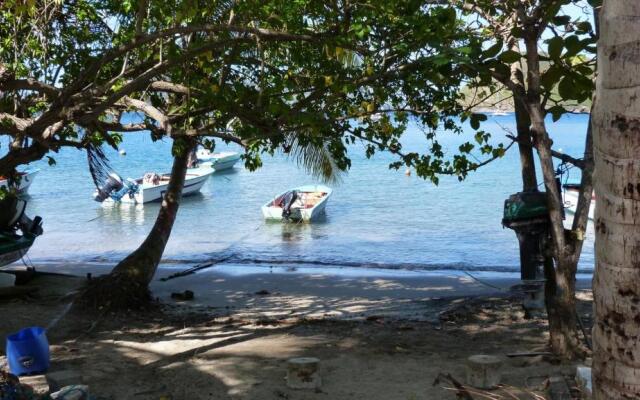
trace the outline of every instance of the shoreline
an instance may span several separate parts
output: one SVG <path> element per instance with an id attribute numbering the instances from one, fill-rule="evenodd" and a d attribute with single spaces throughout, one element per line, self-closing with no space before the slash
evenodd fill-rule
<path id="1" fill-rule="evenodd" d="M 358 268 L 343 268 L 331 270 L 299 267 L 295 269 L 280 267 L 270 269 L 261 266 L 252 268 L 241 265 L 219 265 L 191 274 L 164 281 L 160 280 L 178 272 L 175 268 L 159 268 L 150 286 L 153 296 L 170 308 L 176 306 L 178 314 L 185 309 L 238 315 L 246 319 L 277 318 L 318 318 L 359 319 L 382 315 L 389 318 L 422 321 L 431 321 L 438 315 L 429 304 L 445 299 L 466 298 L 485 296 L 505 297 L 517 294 L 512 288 L 520 284 L 519 274 L 467 273 L 463 271 L 421 271 L 381 270 Z M 112 265 L 86 265 L 80 269 L 75 265 L 40 266 L 39 272 L 65 274 L 83 278 L 89 273 L 94 277 L 108 273 Z M 577 284 L 578 290 L 591 289 L 591 275 L 579 275 Z M 189 302 L 172 299 L 172 293 L 182 293 L 188 290 L 194 293 L 194 299 Z"/>

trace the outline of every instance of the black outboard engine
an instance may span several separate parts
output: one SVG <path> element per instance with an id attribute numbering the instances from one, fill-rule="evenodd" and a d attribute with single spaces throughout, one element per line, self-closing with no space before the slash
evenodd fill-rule
<path id="1" fill-rule="evenodd" d="M 112 192 L 117 192 L 121 190 L 124 186 L 122 178 L 115 173 L 110 173 L 102 186 L 98 188 L 94 194 L 94 200 L 98 202 L 102 202 L 109 198 Z"/>
<path id="2" fill-rule="evenodd" d="M 288 219 L 291 215 L 291 208 L 293 204 L 297 199 L 298 197 L 297 192 L 296 190 L 285 193 L 282 198 L 282 215 L 283 219 Z"/>

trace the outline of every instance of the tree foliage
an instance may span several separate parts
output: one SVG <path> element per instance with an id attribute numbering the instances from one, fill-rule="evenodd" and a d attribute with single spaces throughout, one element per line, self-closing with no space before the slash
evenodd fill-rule
<path id="1" fill-rule="evenodd" d="M 388 149 L 400 157 L 391 167 L 414 166 L 419 175 L 437 182 L 439 173 L 463 177 L 479 165 L 465 157 L 474 150 L 499 158 L 505 149 L 491 147 L 487 133 L 476 134 L 477 143 L 460 146 L 458 154 L 446 154 L 436 139 L 437 130 L 461 132 L 456 116 L 461 115 L 477 129 L 484 116 L 462 110 L 459 89 L 477 42 L 450 6 L 429 6 L 408 0 L 391 3 L 299 0 L 241 1 L 185 0 L 169 1 L 9 0 L 0 5 L 0 108 L 1 134 L 9 137 L 12 143 L 0 159 L 0 173 L 9 173 L 19 165 L 43 158 L 61 147 L 96 148 L 104 144 L 117 147 L 124 132 L 151 132 L 152 138 L 196 136 L 204 146 L 213 147 L 216 140 L 237 142 L 245 147 L 245 165 L 251 169 L 261 166 L 261 156 L 284 150 L 307 167 L 318 165 L 323 176 L 349 168 L 348 144 L 358 141 L 365 143 L 367 156 Z M 400 137 L 411 121 L 417 121 L 432 144 L 421 153 L 403 151 Z M 143 118 L 128 122 L 122 117 L 133 111 Z"/>

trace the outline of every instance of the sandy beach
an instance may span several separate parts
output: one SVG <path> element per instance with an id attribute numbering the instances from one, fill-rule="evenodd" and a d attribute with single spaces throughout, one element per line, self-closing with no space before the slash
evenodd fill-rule
<path id="1" fill-rule="evenodd" d="M 454 394 L 440 385 L 431 385 L 439 373 L 449 373 L 463 380 L 465 359 L 472 354 L 485 353 L 505 357 L 504 383 L 522 398 L 534 398 L 529 393 L 542 393 L 545 378 L 555 374 L 570 375 L 574 367 L 543 356 L 506 358 L 508 353 L 546 350 L 546 321 L 540 318 L 526 319 L 517 293 L 508 289 L 519 281 L 514 277 L 484 277 L 481 282 L 462 273 L 421 274 L 410 271 L 337 271 L 332 274 L 313 274 L 305 270 L 260 272 L 229 266 L 165 281 L 158 280 L 178 271 L 174 269 L 161 269 L 151 287 L 163 306 L 159 310 L 142 314 L 78 316 L 64 314 L 72 294 L 87 278 L 45 274 L 28 283 L 40 289 L 34 296 L 0 301 L 2 337 L 25 326 L 55 324 L 48 332 L 52 355 L 52 370 L 76 370 L 98 399 L 454 399 Z M 301 356 L 319 357 L 323 385 L 319 391 L 300 391 L 287 388 L 284 380 L 287 358 Z M 590 292 L 582 290 L 579 312 L 590 322 Z M 171 300 L 171 293 L 192 289 L 196 298 L 191 302 Z M 95 265 L 75 272 L 98 274 L 109 268 Z M 33 377 L 26 380 L 37 387 L 42 384 L 42 378 Z M 40 268 L 65 273 L 65 266 Z M 580 286 L 584 289 L 590 282 L 582 279 Z"/>

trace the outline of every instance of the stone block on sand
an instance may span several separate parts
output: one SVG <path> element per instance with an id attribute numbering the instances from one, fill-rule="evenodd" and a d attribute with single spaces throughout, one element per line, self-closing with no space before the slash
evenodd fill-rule
<path id="1" fill-rule="evenodd" d="M 503 361 L 500 357 L 488 355 L 474 355 L 467 358 L 466 371 L 466 383 L 471 386 L 483 389 L 489 389 L 493 388 L 501 382 L 501 369 Z"/>

